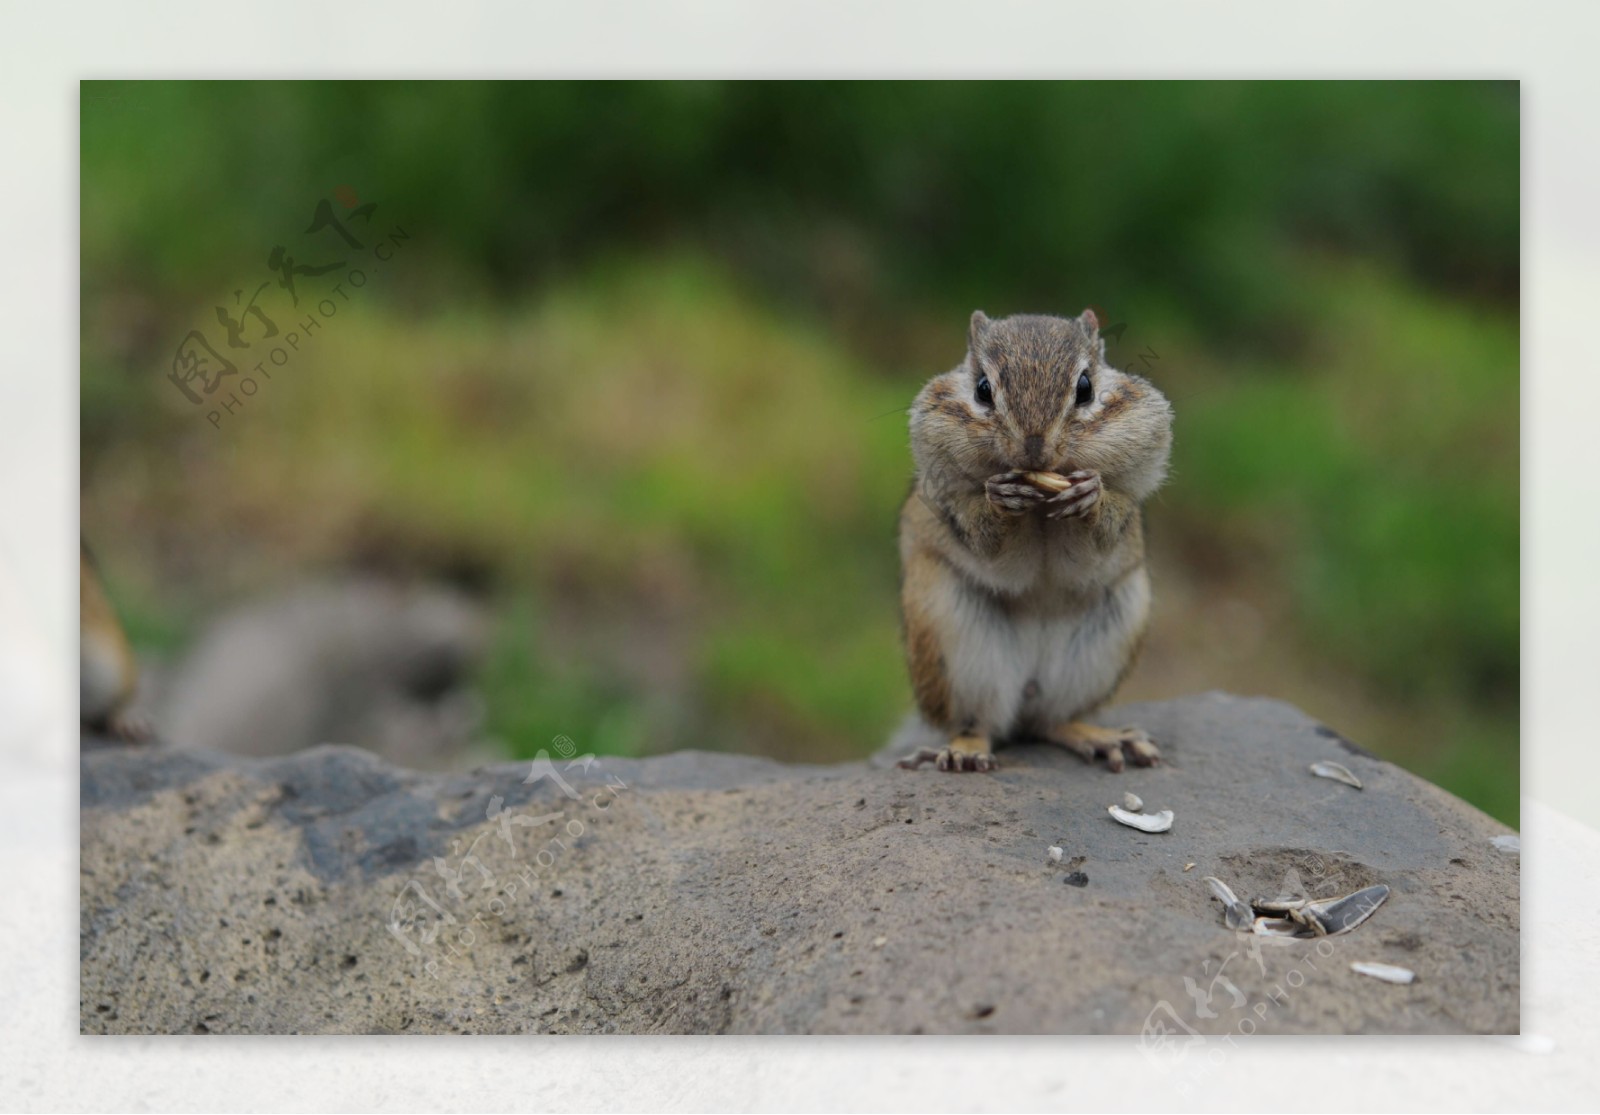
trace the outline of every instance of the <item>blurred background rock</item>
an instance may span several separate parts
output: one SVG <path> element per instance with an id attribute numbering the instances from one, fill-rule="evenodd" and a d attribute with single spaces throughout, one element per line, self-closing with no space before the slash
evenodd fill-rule
<path id="1" fill-rule="evenodd" d="M 903 409 L 923 380 L 960 360 L 970 310 L 1075 312 L 1092 303 L 1112 322 L 1111 358 L 1154 379 L 1177 408 L 1173 479 L 1147 511 L 1158 597 L 1154 631 L 1124 699 L 1166 697 L 1211 687 L 1284 698 L 1513 825 L 1518 817 L 1519 92 L 1515 83 L 596 84 L 86 82 L 82 88 L 82 521 L 156 690 L 170 725 L 241 744 L 272 716 L 279 747 L 337 738 L 435 767 L 487 755 L 527 756 L 564 733 L 588 751 L 642 753 L 694 745 L 821 761 L 871 753 L 910 702 L 897 640 L 895 514 L 910 477 Z M 197 407 L 166 377 L 191 329 L 240 368 Z M 207 418 L 323 299 L 347 298 L 230 412 Z M 268 261 L 280 246 L 304 268 L 344 260 L 333 273 L 295 275 L 297 307 Z M 240 322 L 242 349 L 228 349 L 217 307 Z M 255 293 L 278 338 L 244 309 Z M 329 701 L 365 678 L 353 709 Z M 371 253 L 398 229 L 386 263 Z"/>

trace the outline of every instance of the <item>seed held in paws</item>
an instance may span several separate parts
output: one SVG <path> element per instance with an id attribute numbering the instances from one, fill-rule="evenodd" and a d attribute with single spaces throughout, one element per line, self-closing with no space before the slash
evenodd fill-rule
<path id="1" fill-rule="evenodd" d="M 1073 482 L 1062 474 L 1051 472 L 1032 471 L 1024 474 L 1023 479 L 1037 487 L 1043 488 L 1056 492 L 1062 492 L 1073 486 Z"/>

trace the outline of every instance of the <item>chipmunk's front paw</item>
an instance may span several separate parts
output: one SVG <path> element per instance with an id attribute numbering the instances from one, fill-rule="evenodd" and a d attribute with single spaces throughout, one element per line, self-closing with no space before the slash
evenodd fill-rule
<path id="1" fill-rule="evenodd" d="M 1071 486 L 1054 495 L 1047 501 L 1046 516 L 1055 519 L 1088 516 L 1099 502 L 1102 494 L 1102 485 L 1099 473 L 1091 470 L 1079 470 L 1065 475 Z"/>
<path id="2" fill-rule="evenodd" d="M 990 503 L 1005 513 L 1016 515 L 1023 514 L 1046 503 L 1050 494 L 1025 478 L 1025 473 L 1016 471 L 992 476 L 986 483 L 986 494 Z"/>
<path id="3" fill-rule="evenodd" d="M 900 760 L 897 765 L 907 769 L 916 769 L 928 761 L 933 761 L 940 771 L 960 772 L 964 771 L 989 772 L 998 769 L 999 764 L 992 752 L 990 741 L 982 736 L 960 736 L 952 739 L 943 749 L 923 748 Z"/>

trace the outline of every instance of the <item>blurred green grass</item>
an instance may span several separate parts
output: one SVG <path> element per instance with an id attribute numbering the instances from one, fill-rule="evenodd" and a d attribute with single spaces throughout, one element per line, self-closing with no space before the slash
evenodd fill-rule
<path id="1" fill-rule="evenodd" d="M 1515 317 L 1443 303 L 1362 267 L 1305 274 L 1318 313 L 1305 368 L 1292 378 L 1274 366 L 1232 368 L 1225 391 L 1204 391 L 1185 406 L 1177 492 L 1197 511 L 1262 515 L 1284 531 L 1282 556 L 1306 622 L 1332 655 L 1400 693 L 1457 680 L 1482 697 L 1514 700 L 1518 663 L 1518 335 Z"/>
<path id="2" fill-rule="evenodd" d="M 482 677 L 492 734 L 524 756 L 562 732 L 609 752 L 707 745 L 824 761 L 874 749 L 910 703 L 897 641 L 894 515 L 910 477 L 903 409 L 922 380 L 959 360 L 970 309 L 1074 311 L 1093 301 L 1127 326 L 1112 355 L 1152 376 L 1178 410 L 1173 478 L 1148 511 L 1158 561 L 1156 650 L 1196 616 L 1161 613 L 1160 585 L 1183 581 L 1193 599 L 1246 599 L 1268 622 L 1266 645 L 1228 683 L 1290 688 L 1332 725 L 1365 725 L 1363 742 L 1513 823 L 1517 820 L 1518 532 L 1517 122 L 1515 85 L 1470 83 L 690 85 L 85 84 L 83 99 L 83 513 L 139 644 L 171 654 L 215 604 L 379 554 L 437 574 L 470 567 L 490 586 L 499 630 Z M 347 183 L 415 235 L 407 255 L 220 430 L 186 408 L 163 377 L 173 343 L 307 221 L 311 200 Z M 1140 690 L 1173 695 L 1149 672 Z"/>

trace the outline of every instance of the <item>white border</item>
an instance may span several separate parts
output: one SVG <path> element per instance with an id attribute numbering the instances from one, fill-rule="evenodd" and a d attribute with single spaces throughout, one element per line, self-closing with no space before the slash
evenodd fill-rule
<path id="1" fill-rule="evenodd" d="M 13 868 L 0 937 L 0 1102 L 20 1109 L 311 1110 L 762 1110 L 1155 1109 L 1196 1104 L 1147 1068 L 1132 1042 L 1077 1039 L 810 1039 L 96 1040 L 76 1036 L 76 733 L 71 729 L 72 549 L 76 529 L 77 80 L 82 77 L 418 76 L 1517 77 L 1525 83 L 1524 581 L 1525 589 L 1525 1034 L 1522 1040 L 1257 1039 L 1241 1045 L 1206 1086 L 1203 1110 L 1576 1107 L 1600 1092 L 1600 1071 L 1588 1054 L 1600 969 L 1592 910 L 1600 853 L 1600 748 L 1592 744 L 1594 633 L 1600 621 L 1600 542 L 1593 416 L 1600 413 L 1596 331 L 1588 311 L 1600 298 L 1600 144 L 1595 119 L 1600 7 L 1375 2 L 1292 7 L 1275 3 L 917 4 L 472 4 L 451 5 L 277 2 L 270 5 L 6 5 L 0 72 L 6 226 L 0 270 L 9 346 L 0 400 L 0 653 L 59 664 L 59 684 L 10 695 L 0 760 L 0 844 Z"/>

